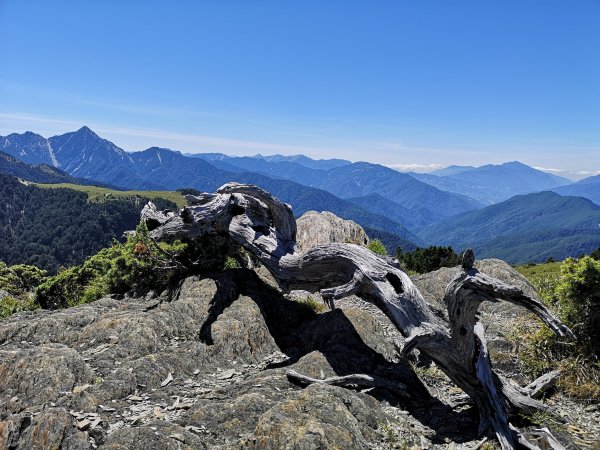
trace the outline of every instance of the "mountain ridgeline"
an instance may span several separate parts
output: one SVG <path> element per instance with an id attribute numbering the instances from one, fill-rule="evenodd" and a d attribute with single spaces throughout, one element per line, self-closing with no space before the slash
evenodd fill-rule
<path id="1" fill-rule="evenodd" d="M 514 161 L 498 165 L 486 165 L 478 167 L 453 166 L 426 174 L 410 174 L 417 179 L 443 190 L 460 193 L 476 199 L 486 204 L 497 203 L 508 199 L 516 195 L 548 190 L 571 183 L 570 180 L 535 169 L 519 162 Z"/>
<path id="2" fill-rule="evenodd" d="M 478 202 L 463 196 L 441 191 L 406 175 L 378 165 L 363 163 L 353 164 L 343 160 L 315 161 L 305 157 L 295 157 L 288 160 L 284 157 L 261 157 L 255 159 L 266 165 L 289 165 L 300 170 L 298 175 L 287 178 L 279 174 L 269 175 L 255 168 L 242 168 L 217 155 L 209 159 L 187 157 L 176 151 L 155 147 L 139 152 L 129 153 L 97 135 L 86 126 L 77 131 L 46 139 L 33 133 L 15 134 L 0 138 L 0 149 L 17 158 L 24 158 L 30 164 L 45 164 L 62 170 L 71 176 L 89 179 L 126 189 L 167 190 L 189 187 L 204 191 L 213 191 L 226 182 L 233 181 L 255 184 L 272 192 L 282 200 L 292 204 L 297 216 L 308 210 L 328 210 L 342 217 L 354 220 L 369 229 L 381 231 L 392 248 L 399 245 L 411 248 L 422 243 L 412 230 L 376 210 L 369 210 L 341 198 L 365 195 L 375 192 L 382 186 L 379 194 L 407 208 L 408 223 L 428 223 L 483 206 Z M 414 218 L 410 206 L 422 203 L 420 208 L 414 208 Z M 312 183 L 308 181 L 308 176 L 321 181 Z M 393 235 L 397 236 L 397 243 L 388 238 Z M 328 169 L 313 168 L 322 166 Z"/>
<path id="3" fill-rule="evenodd" d="M 543 191 L 586 198 L 600 204 L 600 175 L 575 183 L 517 162 L 477 167 L 453 166 L 427 174 L 402 173 L 381 165 L 340 159 L 314 160 L 303 155 L 236 157 L 215 153 L 186 155 L 170 149 L 154 147 L 139 152 L 126 152 L 111 142 L 100 137 L 86 126 L 76 131 L 48 138 L 29 132 L 0 137 L 0 171 L 27 180 L 45 183 L 101 184 L 130 190 L 173 190 L 189 188 L 210 192 L 229 181 L 258 185 L 293 206 L 296 218 L 309 210 L 328 211 L 361 224 L 372 237 L 381 239 L 391 253 L 399 246 L 406 251 L 433 244 L 452 245 L 458 251 L 472 245 L 485 256 L 499 257 L 511 262 L 538 261 L 550 256 L 558 259 L 583 253 L 598 245 L 599 228 L 594 226 L 593 203 L 572 197 L 563 197 Z M 574 220 L 565 220 L 566 214 Z"/>
<path id="4" fill-rule="evenodd" d="M 600 204 L 600 175 L 594 175 L 572 184 L 562 186 L 552 189 L 555 192 L 562 195 L 577 196 L 586 198 L 597 204 Z"/>

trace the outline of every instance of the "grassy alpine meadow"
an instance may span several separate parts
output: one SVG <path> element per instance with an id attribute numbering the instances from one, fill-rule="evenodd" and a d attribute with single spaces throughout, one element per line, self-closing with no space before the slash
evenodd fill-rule
<path id="1" fill-rule="evenodd" d="M 516 266 L 515 269 L 529 280 L 533 285 L 541 296 L 546 302 L 550 301 L 555 288 L 558 285 L 561 272 L 562 261 L 558 261 L 556 262 L 549 262 L 538 264 L 527 264 Z"/>
<path id="2" fill-rule="evenodd" d="M 563 261 L 520 265 L 515 268 L 531 282 L 549 308 L 565 323 L 572 329 L 576 336 L 576 342 L 565 341 L 556 337 L 538 323 L 522 318 L 516 320 L 512 338 L 518 343 L 518 352 L 522 367 L 526 371 L 536 376 L 555 368 L 561 369 L 561 376 L 558 385 L 568 395 L 590 402 L 596 402 L 600 397 L 600 372 L 598 326 L 600 322 L 600 262 L 597 258 L 599 251 L 594 251 L 591 256 L 583 256 L 577 259 L 569 258 Z"/>
<path id="3" fill-rule="evenodd" d="M 160 198 L 174 202 L 179 209 L 186 205 L 186 201 L 180 192 L 174 191 L 154 191 L 132 190 L 123 191 L 94 186 L 80 185 L 68 183 L 50 184 L 32 183 L 30 184 L 42 188 L 52 189 L 63 188 L 70 189 L 86 193 L 90 202 L 100 202 L 112 198 L 129 198 L 133 197 Z"/>

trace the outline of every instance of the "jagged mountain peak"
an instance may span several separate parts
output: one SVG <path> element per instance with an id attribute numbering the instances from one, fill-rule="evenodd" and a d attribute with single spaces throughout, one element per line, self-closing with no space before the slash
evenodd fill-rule
<path id="1" fill-rule="evenodd" d="M 84 125 L 78 130 L 76 131 L 79 133 L 93 133 L 95 134 L 88 126 Z"/>

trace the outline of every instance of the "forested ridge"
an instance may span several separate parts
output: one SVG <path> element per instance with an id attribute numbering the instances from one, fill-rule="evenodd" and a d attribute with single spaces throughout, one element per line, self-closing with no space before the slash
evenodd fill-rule
<path id="1" fill-rule="evenodd" d="M 87 257 L 108 246 L 115 239 L 120 239 L 125 231 L 134 229 L 139 221 L 139 213 L 149 199 L 141 197 L 113 199 L 97 203 L 88 202 L 87 194 L 67 189 L 42 189 L 24 184 L 14 177 L 0 174 L 0 259 L 8 264 L 31 264 L 53 273 L 61 266 L 69 266 L 82 263 Z M 153 199 L 154 202 L 164 208 L 176 209 L 176 205 L 163 199 Z"/>

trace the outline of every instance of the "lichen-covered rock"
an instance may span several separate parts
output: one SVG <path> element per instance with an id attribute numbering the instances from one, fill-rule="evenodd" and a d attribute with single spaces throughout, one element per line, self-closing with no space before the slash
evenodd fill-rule
<path id="1" fill-rule="evenodd" d="M 313 247 L 320 244 L 331 243 L 351 243 L 364 246 L 368 245 L 369 240 L 364 230 L 360 225 L 353 221 L 343 219 L 330 212 L 324 212 L 308 211 L 296 220 L 297 228 L 297 232 L 296 247 L 299 252 L 304 252 Z"/>
<path id="2" fill-rule="evenodd" d="M 355 394 L 341 388 L 317 384 L 308 387 L 294 399 L 277 404 L 260 418 L 256 428 L 254 441 L 249 448 L 266 450 L 288 448 L 312 450 L 328 448 L 351 449 L 369 449 L 377 436 L 376 430 L 379 423 L 384 423 L 386 416 L 380 408 L 378 402 L 365 394 Z"/>
<path id="3" fill-rule="evenodd" d="M 296 400 L 302 393 L 308 420 L 324 429 L 337 425 L 340 443 L 376 440 L 376 425 L 362 423 L 363 418 L 384 414 L 381 410 L 354 417 L 351 429 L 331 416 L 311 396 L 322 388 L 303 389 L 290 383 L 286 375 L 287 366 L 313 374 L 373 373 L 384 370 L 390 378 L 403 378 L 407 367 L 390 362 L 395 351 L 377 320 L 367 310 L 352 303 L 339 302 L 342 309 L 319 314 L 308 305 L 291 300 L 267 285 L 252 270 L 238 269 L 205 278 L 187 278 L 174 301 L 168 302 L 168 294 L 157 298 L 105 298 L 95 302 L 63 310 L 24 312 L 0 321 L 0 448 L 26 449 L 33 448 L 75 449 L 96 447 L 109 449 L 142 448 L 242 448 L 254 445 L 256 429 L 261 418 L 277 405 Z M 348 390 L 323 388 L 329 393 L 320 400 L 337 398 L 334 405 L 367 401 L 364 396 Z M 370 409 L 378 407 L 379 402 L 368 396 Z M 298 439 L 282 435 L 281 442 Z"/>

